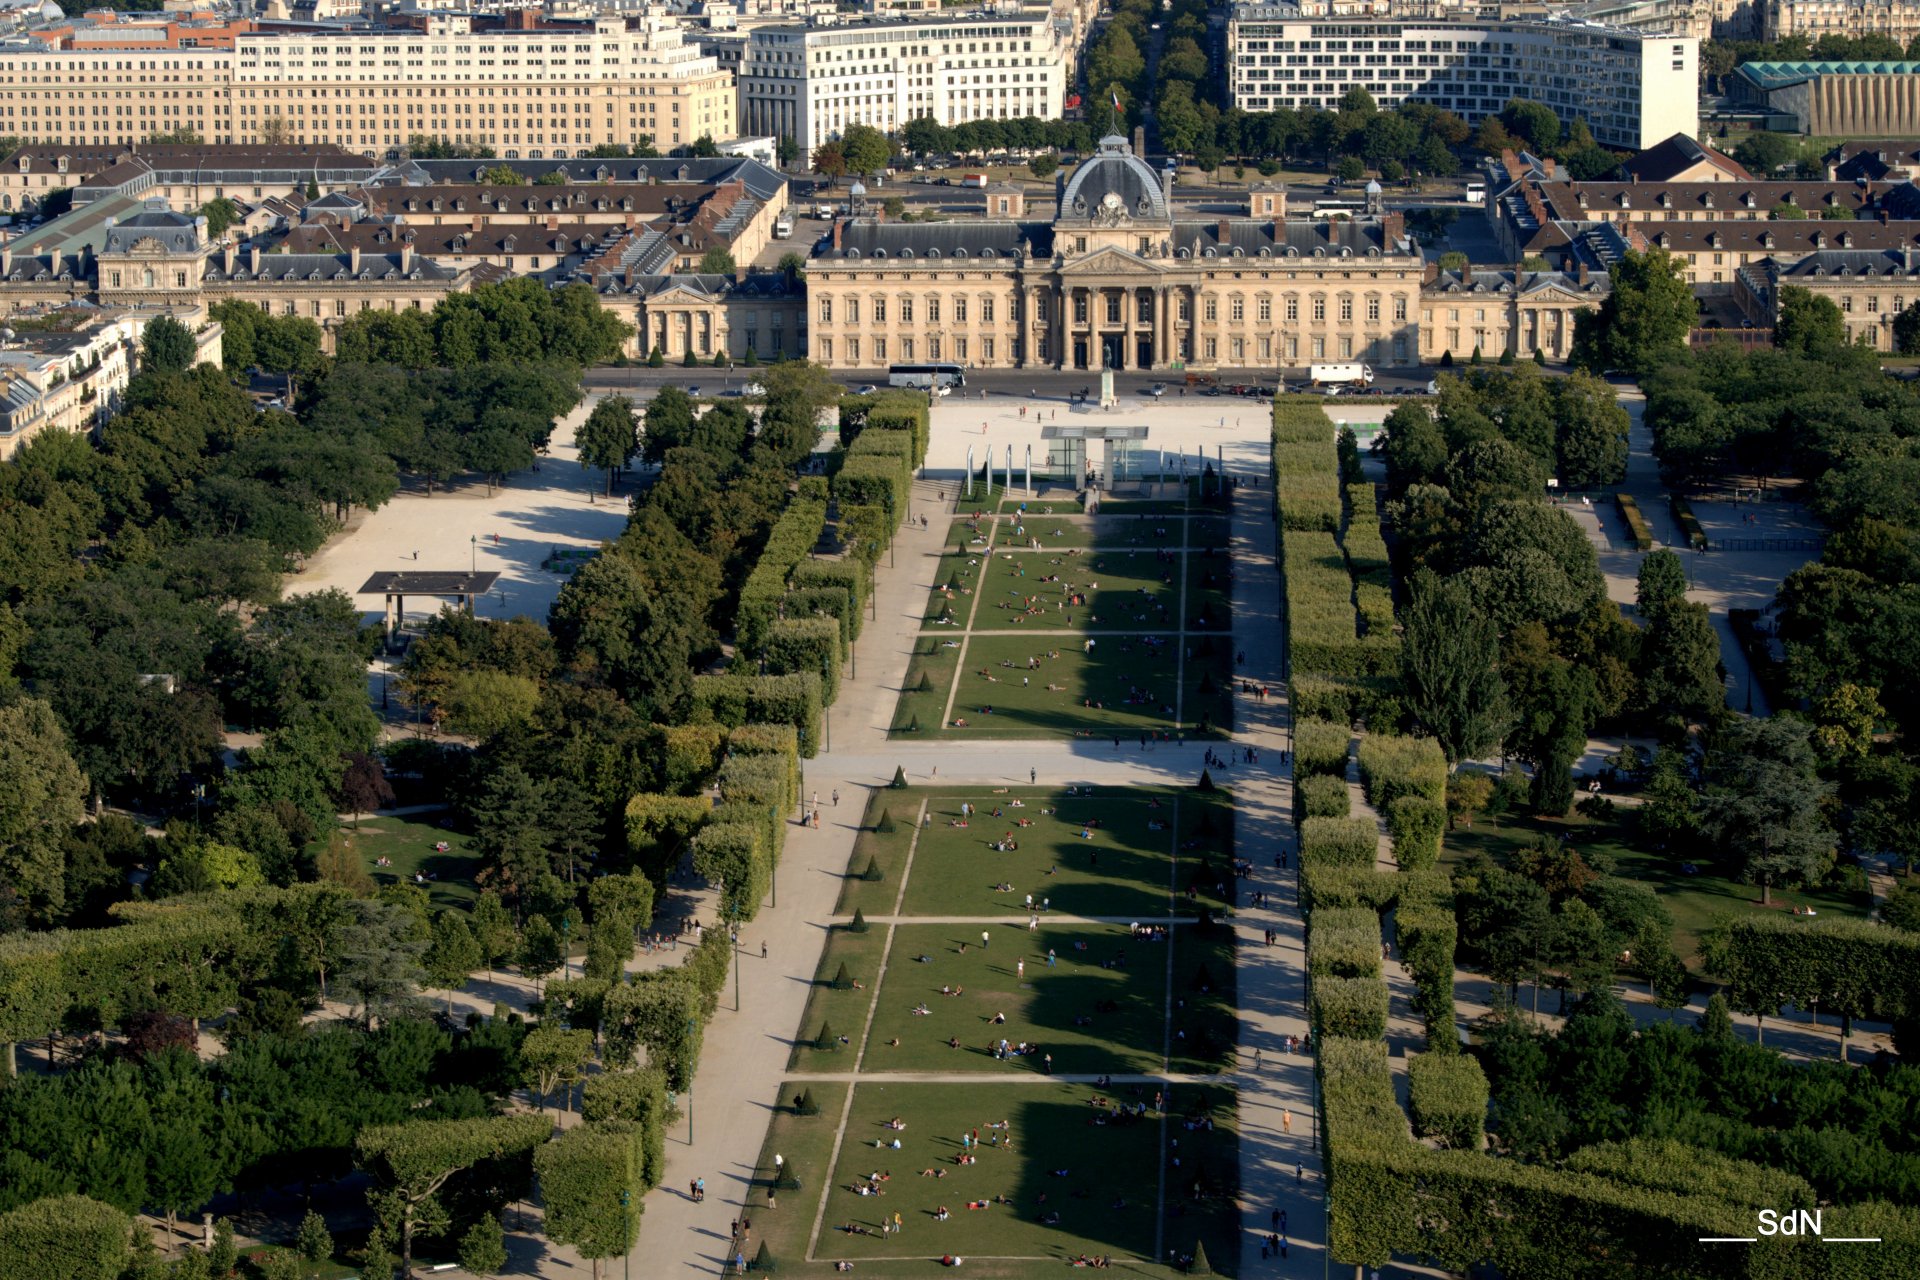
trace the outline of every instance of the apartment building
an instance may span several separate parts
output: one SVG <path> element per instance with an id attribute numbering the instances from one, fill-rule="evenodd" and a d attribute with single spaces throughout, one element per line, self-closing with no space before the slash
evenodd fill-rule
<path id="1" fill-rule="evenodd" d="M 1232 9 L 1226 34 L 1233 104 L 1248 111 L 1309 107 L 1335 109 L 1349 88 L 1364 87 L 1384 109 L 1412 100 L 1451 110 L 1473 123 L 1498 112 L 1513 98 L 1543 102 L 1565 119 L 1582 118 L 1601 145 L 1638 150 L 1680 131 L 1697 132 L 1698 40 L 1693 36 L 1648 33 L 1578 21 L 1420 23 L 1387 19 L 1309 19 L 1294 6 L 1241 4 Z"/>
<path id="2" fill-rule="evenodd" d="M 1004 14 L 986 13 L 921 21 L 865 21 L 831 26 L 758 26 L 749 33 L 740 66 L 740 132 L 794 137 L 808 153 L 855 123 L 895 132 L 913 118 L 929 116 L 948 126 L 978 119 L 1055 118 L 1062 113 L 1076 55 L 1078 24 L 1071 18 L 1054 18 L 1043 8 Z"/>
<path id="3" fill-rule="evenodd" d="M 1777 323 L 1783 287 L 1799 287 L 1832 301 L 1841 312 L 1849 341 L 1866 341 L 1883 353 L 1894 350 L 1893 323 L 1903 310 L 1920 303 L 1920 256 L 1911 243 L 1902 248 L 1839 248 L 1822 250 L 1786 263 L 1768 259 L 1739 270 L 1733 298 L 1750 324 L 1770 328 Z"/>
<path id="4" fill-rule="evenodd" d="M 136 362 L 138 346 L 146 325 L 160 314 L 87 309 L 8 317 L 12 326 L 0 333 L 0 462 L 10 459 L 26 441 L 45 430 L 88 431 L 97 419 L 117 411 Z M 203 326 L 205 312 L 189 311 L 178 317 L 197 332 L 195 363 L 219 363 L 222 356 L 220 326 Z"/>
<path id="5" fill-rule="evenodd" d="M 1920 34 L 1920 0 L 1765 0 L 1762 10 L 1763 37 L 1771 42 L 1798 35 L 1814 42 L 1826 34 L 1852 38 L 1870 35 L 1886 36 L 1904 45 Z"/>
<path id="6" fill-rule="evenodd" d="M 414 14 L 407 24 L 373 28 L 251 23 L 225 47 L 205 47 L 196 23 L 171 23 L 157 42 L 152 28 L 124 22 L 86 33 L 36 35 L 0 47 L 0 133 L 71 146 L 123 146 L 186 128 L 212 143 L 329 144 L 368 155 L 383 154 L 422 134 L 490 147 L 504 157 L 565 157 L 605 143 L 632 145 L 650 137 L 661 148 L 735 136 L 736 101 L 730 75 L 682 39 L 678 24 L 660 9 L 642 14 L 560 22 L 523 10 L 495 19 L 452 14 Z"/>

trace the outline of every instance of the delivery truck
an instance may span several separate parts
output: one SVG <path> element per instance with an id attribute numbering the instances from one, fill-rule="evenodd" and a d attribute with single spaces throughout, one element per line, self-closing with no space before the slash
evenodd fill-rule
<path id="1" fill-rule="evenodd" d="M 1315 364 L 1310 366 L 1309 375 L 1311 383 L 1317 386 L 1363 386 L 1372 384 L 1374 375 L 1370 366 L 1358 363 L 1338 363 L 1334 364 Z"/>

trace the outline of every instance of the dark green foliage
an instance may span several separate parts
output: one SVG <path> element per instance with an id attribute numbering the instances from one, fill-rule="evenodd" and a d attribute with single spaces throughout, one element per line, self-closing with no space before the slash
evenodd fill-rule
<path id="1" fill-rule="evenodd" d="M 830 1052 L 837 1049 L 837 1038 L 834 1033 L 829 1022 L 823 1021 L 819 1030 L 813 1040 L 813 1048 L 818 1051 L 825 1052 Z"/>
<path id="2" fill-rule="evenodd" d="M 870 928 L 861 909 L 857 907 L 851 921 L 847 927 L 850 932 L 858 934 L 867 932 Z"/>
<path id="3" fill-rule="evenodd" d="M 895 831 L 896 827 L 891 818 L 889 810 L 883 807 L 874 825 L 874 831 L 884 834 Z"/>
<path id="4" fill-rule="evenodd" d="M 888 786 L 894 789 L 903 789 L 908 785 L 903 766 L 896 766 L 896 771 Z"/>
<path id="5" fill-rule="evenodd" d="M 803 1088 L 794 1097 L 792 1107 L 794 1114 L 798 1116 L 814 1116 L 820 1113 L 819 1105 L 811 1096 L 810 1090 Z"/>
<path id="6" fill-rule="evenodd" d="M 868 863 L 861 876 L 862 880 L 871 883 L 880 882 L 883 878 L 876 856 L 870 856 Z"/>
<path id="7" fill-rule="evenodd" d="M 777 1272 L 778 1268 L 777 1263 L 766 1241 L 763 1239 L 755 1256 L 749 1263 L 749 1270 L 756 1273 L 771 1274 Z"/>
<path id="8" fill-rule="evenodd" d="M 1196 1241 L 1191 1261 L 1187 1269 L 1189 1275 L 1213 1275 L 1214 1271 L 1209 1262 L 1203 1241 Z"/>
<path id="9" fill-rule="evenodd" d="M 1299 800 L 1301 817 L 1347 818 L 1351 810 L 1351 800 L 1345 779 L 1326 774 L 1315 774 L 1302 777 L 1296 785 L 1296 793 Z"/>
<path id="10" fill-rule="evenodd" d="M 1446 1146 L 1469 1151 L 1477 1149 L 1484 1129 L 1488 1102 L 1488 1082 L 1479 1062 L 1473 1057 L 1452 1053 L 1430 1053 L 1411 1056 L 1408 1061 L 1410 1108 L 1416 1133 L 1440 1139 Z"/>
<path id="11" fill-rule="evenodd" d="M 1195 790 L 1204 793 L 1209 793 L 1215 791 L 1216 787 L 1209 770 L 1204 769 L 1196 785 Z"/>
<path id="12" fill-rule="evenodd" d="M 851 990 L 853 986 L 853 981 L 846 964 L 842 961 L 830 985 L 835 990 Z"/>

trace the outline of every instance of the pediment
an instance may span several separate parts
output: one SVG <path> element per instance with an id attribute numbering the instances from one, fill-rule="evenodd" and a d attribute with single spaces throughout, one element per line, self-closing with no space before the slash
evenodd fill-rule
<path id="1" fill-rule="evenodd" d="M 1162 270 L 1159 265 L 1132 252 L 1115 246 L 1105 246 L 1068 261 L 1060 268 L 1059 274 L 1064 277 L 1091 274 L 1111 274 L 1116 271 L 1138 274 L 1157 274 Z"/>
<path id="2" fill-rule="evenodd" d="M 655 303 L 684 302 L 690 304 L 707 304 L 714 300 L 712 295 L 680 285 L 673 285 L 649 296 L 648 302 Z"/>

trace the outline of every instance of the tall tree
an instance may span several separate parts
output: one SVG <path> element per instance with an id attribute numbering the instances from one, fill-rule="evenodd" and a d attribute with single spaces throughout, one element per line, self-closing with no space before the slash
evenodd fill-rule
<path id="1" fill-rule="evenodd" d="M 1807 722 L 1789 719 L 1730 716 L 1716 733 L 1705 757 L 1705 791 L 1700 804 L 1701 825 L 1747 882 L 1761 885 L 1761 904 L 1770 904 L 1770 891 L 1775 883 L 1805 883 L 1823 876 L 1834 858 L 1836 835 L 1826 824 L 1822 806 L 1834 787 L 1819 777 Z"/>
<path id="2" fill-rule="evenodd" d="M 194 336 L 185 325 L 170 316 L 162 315 L 149 321 L 142 332 L 140 370 L 160 374 L 180 372 L 192 365 L 196 350 Z"/>
<path id="3" fill-rule="evenodd" d="M 563 1080 L 570 1080 L 592 1056 L 594 1035 L 588 1030 L 569 1030 L 550 1025 L 542 1025 L 530 1031 L 521 1044 L 520 1058 L 527 1075 L 527 1082 L 533 1086 L 537 1097 L 543 1102 L 550 1100 L 554 1088 Z"/>
<path id="4" fill-rule="evenodd" d="M 1845 320 L 1838 306 L 1829 299 L 1801 286 L 1782 286 L 1779 291 L 1778 310 L 1774 331 L 1774 343 L 1777 348 L 1802 354 L 1816 356 L 1846 345 L 1847 339 Z"/>
<path id="5" fill-rule="evenodd" d="M 433 919 L 430 942 L 423 956 L 423 966 L 429 979 L 447 992 L 447 1012 L 451 1017 L 454 994 L 485 961 L 482 950 L 463 914 L 452 910 L 442 910 Z"/>
<path id="6" fill-rule="evenodd" d="M 630 1123 L 610 1120 L 599 1126 L 584 1126 L 568 1130 L 536 1151 L 534 1161 L 546 1212 L 545 1230 L 551 1240 L 573 1246 L 580 1255 L 591 1261 L 594 1280 L 600 1280 L 600 1260 L 629 1253 L 635 1244 L 644 1189 L 639 1176 L 639 1143 Z"/>
<path id="7" fill-rule="evenodd" d="M 388 902 L 348 899 L 330 942 L 334 957 L 335 989 L 369 1030 L 377 1019 L 389 1019 L 418 1009 L 418 991 L 428 978 L 420 963 L 428 943 L 421 938 L 415 918 L 404 909 Z"/>
<path id="8" fill-rule="evenodd" d="M 581 466 L 603 469 L 606 473 L 607 495 L 612 496 L 615 472 L 628 465 L 639 448 L 637 422 L 630 400 L 623 396 L 610 395 L 601 400 L 575 434 Z"/>
<path id="9" fill-rule="evenodd" d="M 1706 605 L 1680 600 L 1667 603 L 1654 613 L 1642 640 L 1638 673 L 1645 701 L 1651 712 L 1685 722 L 1710 721 L 1725 709 L 1725 694 L 1718 636 L 1711 623 Z"/>
<path id="10" fill-rule="evenodd" d="M 62 843 L 82 818 L 88 786 L 68 748 L 66 735 L 48 704 L 36 698 L 19 697 L 9 705 L 0 705 L 0 914 L 16 906 L 37 924 L 51 924 L 62 918 L 64 911 L 66 864 Z"/>
<path id="11" fill-rule="evenodd" d="M 1698 317 L 1698 306 L 1685 275 L 1685 263 L 1657 247 L 1643 253 L 1630 250 L 1610 268 L 1611 290 L 1598 309 L 1577 316 L 1574 352 L 1575 362 L 1596 373 L 1615 368 L 1643 375 L 1679 356 Z"/>
<path id="12" fill-rule="evenodd" d="M 485 884 L 499 887 L 502 897 L 514 905 L 517 913 L 531 888 L 540 877 L 552 874 L 552 860 L 544 821 L 547 810 L 545 787 L 515 764 L 508 764 L 496 771 L 485 787 L 473 814 L 474 831 L 473 846 L 487 863 L 477 878 Z"/>
<path id="13" fill-rule="evenodd" d="M 369 1126 L 359 1132 L 354 1143 L 359 1164 L 374 1178 L 376 1185 L 370 1196 L 381 1219 L 398 1231 L 402 1276 L 411 1277 L 415 1229 L 423 1225 L 437 1227 L 446 1221 L 437 1193 L 453 1175 L 480 1162 L 528 1151 L 545 1141 L 552 1128 L 543 1115 L 516 1114 L 496 1117 Z"/>
<path id="14" fill-rule="evenodd" d="M 1511 722 L 1505 685 L 1498 671 L 1499 639 L 1494 620 L 1474 608 L 1470 591 L 1459 578 L 1444 579 L 1423 569 L 1414 578 L 1406 617 L 1402 667 L 1409 707 L 1418 723 L 1439 742 L 1451 764 L 1478 757 L 1497 746 Z"/>

